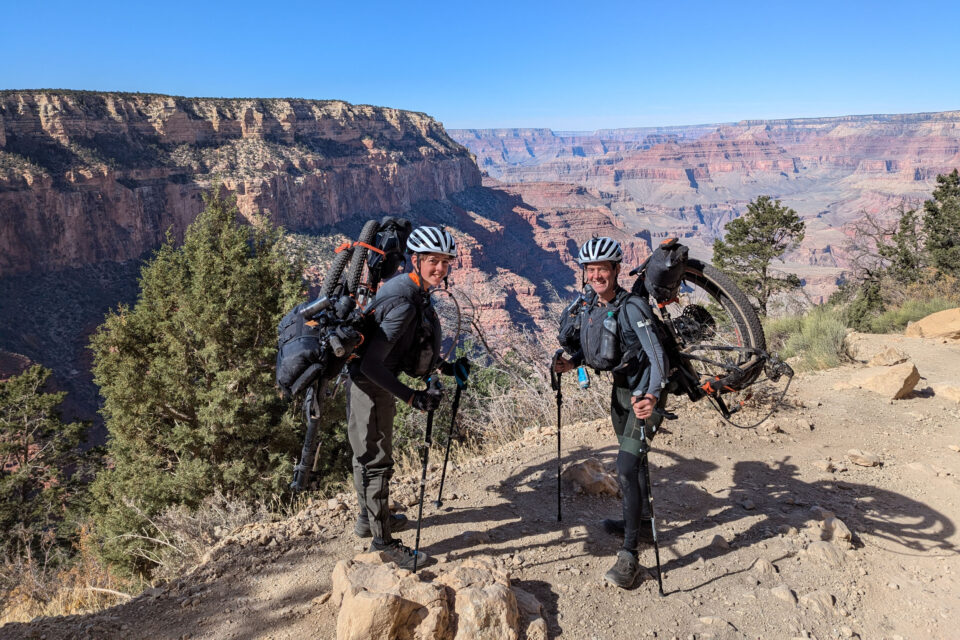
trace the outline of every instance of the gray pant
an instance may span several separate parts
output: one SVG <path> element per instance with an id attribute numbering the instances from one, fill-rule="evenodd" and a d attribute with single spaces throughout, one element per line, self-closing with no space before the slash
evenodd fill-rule
<path id="1" fill-rule="evenodd" d="M 353 453 L 352 463 L 355 488 L 357 492 L 361 518 L 367 515 L 374 539 L 389 540 L 390 535 L 387 523 L 390 515 L 389 506 L 389 481 L 393 474 L 394 462 L 392 456 L 392 430 L 396 409 L 394 396 L 362 376 L 348 379 L 346 386 L 347 403 L 348 437 Z"/>

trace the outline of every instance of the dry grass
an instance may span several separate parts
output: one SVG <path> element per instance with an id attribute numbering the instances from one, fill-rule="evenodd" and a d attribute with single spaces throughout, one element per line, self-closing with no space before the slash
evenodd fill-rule
<path id="1" fill-rule="evenodd" d="M 61 616 L 99 611 L 129 599 L 145 587 L 142 583 L 122 579 L 112 573 L 98 558 L 94 548 L 89 527 L 84 525 L 80 530 L 74 558 L 68 568 L 53 568 L 51 556 L 40 558 L 31 556 L 19 559 L 9 559 L 0 566 L 0 580 L 5 587 L 0 595 L 0 626 L 10 622 L 26 622 L 38 616 Z"/>

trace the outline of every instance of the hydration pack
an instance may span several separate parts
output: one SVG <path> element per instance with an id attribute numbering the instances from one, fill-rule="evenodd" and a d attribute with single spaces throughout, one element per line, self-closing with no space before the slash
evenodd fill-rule
<path id="1" fill-rule="evenodd" d="M 620 326 L 621 309 L 632 294 L 622 289 L 615 299 L 605 306 L 596 305 L 596 296 L 592 303 L 584 307 L 580 324 L 580 342 L 585 364 L 598 371 L 611 371 L 621 365 L 625 352 L 629 351 L 629 346 L 624 344 L 624 333 Z M 612 333 L 604 324 L 608 316 L 614 320 Z M 608 345 L 611 337 L 613 341 L 612 349 L 604 347 L 604 342 Z"/>
<path id="2" fill-rule="evenodd" d="M 563 311 L 560 317 L 558 327 L 558 342 L 565 352 L 572 356 L 581 351 L 580 336 L 582 313 L 585 308 L 593 304 L 597 295 L 589 284 L 585 284 L 581 293 Z"/>

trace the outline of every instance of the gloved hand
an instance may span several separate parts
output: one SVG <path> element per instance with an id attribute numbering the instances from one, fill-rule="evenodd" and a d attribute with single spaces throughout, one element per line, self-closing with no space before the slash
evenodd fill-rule
<path id="1" fill-rule="evenodd" d="M 471 364 L 466 356 L 462 356 L 453 362 L 442 361 L 439 368 L 444 375 L 455 377 L 458 387 L 465 388 L 471 369 Z"/>
<path id="2" fill-rule="evenodd" d="M 443 394 L 441 389 L 428 388 L 424 390 L 415 391 L 411 401 L 411 406 L 422 411 L 433 411 L 439 408 Z"/>
<path id="3" fill-rule="evenodd" d="M 458 387 L 464 388 L 465 386 L 471 370 L 471 364 L 466 356 L 462 356 L 453 363 L 453 371 Z"/>

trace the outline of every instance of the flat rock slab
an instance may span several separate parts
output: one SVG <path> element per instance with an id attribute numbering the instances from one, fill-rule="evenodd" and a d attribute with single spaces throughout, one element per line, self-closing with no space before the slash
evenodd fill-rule
<path id="1" fill-rule="evenodd" d="M 869 467 L 874 467 L 882 464 L 881 458 L 876 454 L 858 449 L 850 449 L 847 453 L 847 458 L 851 462 L 860 466 Z"/>
<path id="2" fill-rule="evenodd" d="M 576 491 L 591 495 L 602 495 L 617 496 L 619 491 L 617 481 L 613 474 L 605 470 L 600 461 L 595 458 L 588 458 L 584 460 L 568 465 L 561 474 L 562 479 L 570 484 Z"/>

